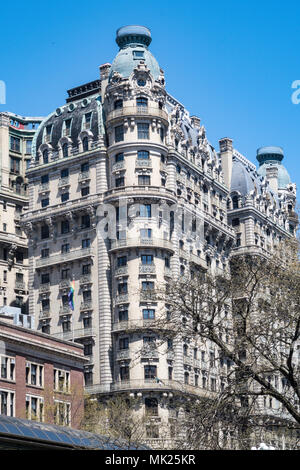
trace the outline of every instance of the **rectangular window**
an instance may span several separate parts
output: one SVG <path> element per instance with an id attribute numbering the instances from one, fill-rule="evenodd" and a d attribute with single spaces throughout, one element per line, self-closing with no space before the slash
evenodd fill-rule
<path id="1" fill-rule="evenodd" d="M 50 300 L 48 299 L 42 299 L 42 310 L 45 312 L 50 311 Z"/>
<path id="2" fill-rule="evenodd" d="M 123 381 L 128 381 L 130 379 L 129 370 L 129 366 L 124 366 L 120 367 L 120 380 Z"/>
<path id="3" fill-rule="evenodd" d="M 152 218 L 151 217 L 151 204 L 149 204 L 143 205 L 145 204 L 140 204 L 139 209 L 139 213 L 140 217 Z"/>
<path id="4" fill-rule="evenodd" d="M 83 265 L 82 268 L 82 274 L 85 275 L 90 274 L 91 272 L 91 265 L 89 264 L 85 264 L 87 265 Z"/>
<path id="5" fill-rule="evenodd" d="M 81 164 L 81 173 L 85 173 L 89 171 L 89 162 L 83 162 L 85 163 Z"/>
<path id="6" fill-rule="evenodd" d="M 61 170 L 60 174 L 61 178 L 67 178 L 69 175 L 69 169 L 67 168 L 65 168 Z"/>
<path id="7" fill-rule="evenodd" d="M 119 153 L 115 155 L 115 161 L 116 163 L 122 161 L 124 161 L 124 155 L 123 153 Z"/>
<path id="8" fill-rule="evenodd" d="M 148 239 L 152 238 L 152 229 L 140 229 L 140 237 L 143 238 L 150 238 Z"/>
<path id="9" fill-rule="evenodd" d="M 54 368 L 53 371 L 54 383 L 54 387 L 53 387 L 55 391 L 64 392 L 69 392 L 70 390 L 70 372 L 68 371 Z"/>
<path id="10" fill-rule="evenodd" d="M 49 198 L 45 198 L 41 200 L 41 207 L 43 208 L 48 206 L 49 204 Z"/>
<path id="11" fill-rule="evenodd" d="M 148 366 L 144 366 L 144 376 L 145 380 L 152 380 L 156 378 L 157 378 L 157 366 L 151 365 L 146 365 Z"/>
<path id="12" fill-rule="evenodd" d="M 61 272 L 61 279 L 69 279 L 70 277 L 70 269 L 63 269 Z"/>
<path id="13" fill-rule="evenodd" d="M 152 265 L 153 263 L 153 255 L 147 254 L 143 255 L 141 255 L 141 261 L 142 265 Z"/>
<path id="14" fill-rule="evenodd" d="M 86 328 L 91 328 L 92 326 L 92 318 L 90 317 L 87 317 L 83 318 L 83 327 Z"/>
<path id="15" fill-rule="evenodd" d="M 43 375 L 44 373 L 44 367 L 43 365 L 35 364 L 37 363 L 26 362 L 26 368 L 25 372 L 26 376 L 26 384 L 31 385 L 42 387 L 43 387 L 44 379 Z"/>
<path id="16" fill-rule="evenodd" d="M 138 139 L 149 139 L 149 124 L 147 123 L 138 123 L 137 125 L 138 135 Z"/>
<path id="17" fill-rule="evenodd" d="M 126 321 L 128 321 L 128 310 L 120 310 L 119 313 L 119 322 Z"/>
<path id="18" fill-rule="evenodd" d="M 151 320 L 155 319 L 155 310 L 153 309 L 143 309 L 143 319 L 151 319 Z"/>
<path id="19" fill-rule="evenodd" d="M 142 284 L 142 291 L 145 291 L 154 290 L 154 282 L 152 281 L 143 281 Z"/>
<path id="20" fill-rule="evenodd" d="M 117 266 L 119 267 L 128 265 L 127 264 L 127 256 L 121 256 L 123 257 L 119 257 L 117 260 Z"/>
<path id="21" fill-rule="evenodd" d="M 31 154 L 32 142 L 32 140 L 26 140 L 26 154 Z"/>
<path id="22" fill-rule="evenodd" d="M 88 186 L 86 187 L 81 188 L 81 196 L 83 197 L 89 195 L 89 188 Z"/>
<path id="23" fill-rule="evenodd" d="M 128 292 L 128 287 L 127 282 L 122 283 L 118 284 L 118 294 L 120 295 L 129 293 Z"/>
<path id="24" fill-rule="evenodd" d="M 41 239 L 44 239 L 49 238 L 49 226 L 47 225 L 45 225 L 41 227 Z"/>
<path id="25" fill-rule="evenodd" d="M 15 381 L 15 359 L 14 357 L 6 356 L 0 356 L 1 368 L 1 378 L 4 379 L 11 380 Z"/>
<path id="26" fill-rule="evenodd" d="M 49 181 L 49 175 L 47 174 L 43 175 L 41 177 L 41 184 L 47 184 Z"/>
<path id="27" fill-rule="evenodd" d="M 88 215 L 83 215 L 81 218 L 81 228 L 84 229 L 89 228 L 90 226 L 90 216 Z"/>
<path id="28" fill-rule="evenodd" d="M 69 233 L 69 221 L 67 220 L 61 222 L 61 234 L 65 234 Z"/>
<path id="29" fill-rule="evenodd" d="M 82 242 L 82 246 L 83 250 L 85 248 L 89 248 L 90 246 L 90 239 L 83 239 Z"/>
<path id="30" fill-rule="evenodd" d="M 50 275 L 49 273 L 45 273 L 41 275 L 41 284 L 46 284 L 50 282 Z"/>
<path id="31" fill-rule="evenodd" d="M 19 174 L 20 172 L 20 162 L 22 161 L 17 158 L 10 157 L 10 170 L 12 173 Z"/>
<path id="32" fill-rule="evenodd" d="M 125 185 L 125 179 L 123 176 L 121 177 L 116 178 L 115 182 L 115 186 L 117 187 L 121 187 Z"/>
<path id="33" fill-rule="evenodd" d="M 15 409 L 15 393 L 10 391 L 0 390 L 0 414 L 2 415 L 11 416 L 11 417 L 15 416 L 14 407 Z"/>
<path id="34" fill-rule="evenodd" d="M 144 51 L 136 50 L 134 50 L 133 53 L 133 57 L 139 59 L 144 58 Z"/>
<path id="35" fill-rule="evenodd" d="M 64 121 L 64 124 L 63 135 L 67 136 L 70 135 L 71 127 L 71 119 L 68 119 Z"/>
<path id="36" fill-rule="evenodd" d="M 124 129 L 123 125 L 119 126 L 116 126 L 115 129 L 115 142 L 123 141 L 124 139 Z"/>
<path id="37" fill-rule="evenodd" d="M 20 138 L 12 136 L 10 136 L 10 149 L 13 151 L 19 152 L 21 151 L 21 147 L 20 142 L 21 144 Z"/>
<path id="38" fill-rule="evenodd" d="M 139 152 L 138 150 L 138 160 L 149 160 L 149 152 L 144 150 L 140 150 Z"/>
<path id="39" fill-rule="evenodd" d="M 49 256 L 49 250 L 47 247 L 46 249 L 42 249 L 41 252 L 41 258 L 48 258 Z"/>
<path id="40" fill-rule="evenodd" d="M 62 193 L 61 196 L 61 202 L 64 202 L 69 200 L 69 192 L 65 192 L 67 193 Z"/>
<path id="41" fill-rule="evenodd" d="M 129 347 L 129 338 L 127 337 L 125 338 L 120 338 L 119 341 L 119 350 L 121 350 L 128 349 Z"/>
<path id="42" fill-rule="evenodd" d="M 150 179 L 150 175 L 139 175 L 138 178 L 138 185 L 140 185 L 144 186 L 149 185 L 151 184 Z"/>
<path id="43" fill-rule="evenodd" d="M 90 129 L 91 125 L 92 112 L 91 114 L 91 112 L 86 114 L 85 115 L 85 119 L 84 128 L 86 129 Z"/>
<path id="44" fill-rule="evenodd" d="M 65 426 L 70 426 L 71 424 L 71 407 L 70 403 L 55 400 L 54 405 L 55 405 L 54 420 L 56 425 Z"/>
<path id="45" fill-rule="evenodd" d="M 67 244 L 63 244 L 61 247 L 61 251 L 62 255 L 64 253 L 69 253 L 70 251 L 70 245 L 68 242 Z"/>
<path id="46" fill-rule="evenodd" d="M 147 107 L 148 105 L 148 99 L 145 97 L 137 97 L 136 99 L 136 103 L 138 107 Z"/>

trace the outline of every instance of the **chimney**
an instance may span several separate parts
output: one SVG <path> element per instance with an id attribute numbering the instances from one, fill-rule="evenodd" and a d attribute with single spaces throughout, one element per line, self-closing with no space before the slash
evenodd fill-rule
<path id="1" fill-rule="evenodd" d="M 231 187 L 232 165 L 233 147 L 231 139 L 226 137 L 219 140 L 220 154 L 221 158 L 221 162 L 224 179 L 225 184 L 229 190 L 229 192 Z"/>
<path id="2" fill-rule="evenodd" d="M 198 128 L 200 128 L 200 118 L 196 116 L 191 116 L 191 122 L 193 126 L 193 127 Z"/>
<path id="3" fill-rule="evenodd" d="M 106 86 L 107 88 L 109 73 L 111 68 L 111 64 L 110 63 L 106 63 L 99 66 L 100 73 L 101 87 L 102 102 L 103 102 L 105 94 Z"/>

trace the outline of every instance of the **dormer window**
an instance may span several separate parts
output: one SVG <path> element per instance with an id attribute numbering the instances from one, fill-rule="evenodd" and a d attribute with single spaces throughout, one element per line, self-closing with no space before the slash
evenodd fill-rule
<path id="1" fill-rule="evenodd" d="M 143 59 L 144 57 L 144 51 L 134 50 L 133 53 L 133 58 L 136 59 Z"/>
<path id="2" fill-rule="evenodd" d="M 146 81 L 143 79 L 138 79 L 137 82 L 138 86 L 143 87 L 146 85 Z"/>
<path id="3" fill-rule="evenodd" d="M 49 162 L 49 154 L 48 149 L 45 149 L 43 152 L 43 163 L 45 164 Z"/>
<path id="4" fill-rule="evenodd" d="M 68 119 L 64 121 L 63 135 L 66 136 L 70 135 L 71 131 L 71 119 Z"/>
<path id="5" fill-rule="evenodd" d="M 84 152 L 88 151 L 89 149 L 88 137 L 85 136 L 82 141 L 83 151 Z"/>
<path id="6" fill-rule="evenodd" d="M 62 147 L 62 153 L 64 158 L 67 157 L 68 157 L 68 144 L 66 143 L 64 143 Z"/>
<path id="7" fill-rule="evenodd" d="M 47 125 L 46 127 L 45 138 L 45 142 L 49 142 L 51 139 L 52 125 Z"/>
<path id="8" fill-rule="evenodd" d="M 84 129 L 90 129 L 91 127 L 91 122 L 92 114 L 91 112 L 86 114 L 85 113 L 84 125 Z"/>

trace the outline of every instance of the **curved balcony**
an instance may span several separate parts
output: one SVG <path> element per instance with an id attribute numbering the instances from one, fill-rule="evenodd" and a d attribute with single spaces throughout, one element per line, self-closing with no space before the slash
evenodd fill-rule
<path id="1" fill-rule="evenodd" d="M 110 253 L 123 249 L 127 249 L 133 247 L 150 248 L 148 247 L 160 248 L 165 249 L 173 253 L 175 252 L 173 245 L 170 241 L 162 239 L 156 238 L 138 238 L 134 239 L 128 238 L 129 239 L 112 240 L 111 243 Z"/>
<path id="2" fill-rule="evenodd" d="M 154 107 L 130 105 L 132 106 L 125 106 L 121 108 L 112 111 L 107 114 L 106 118 L 106 122 L 108 123 L 121 118 L 132 117 L 146 117 L 162 119 L 168 125 L 168 113 L 161 109 Z"/>
<path id="3" fill-rule="evenodd" d="M 72 251 L 71 251 L 67 253 L 59 254 L 50 256 L 46 258 L 41 258 L 36 260 L 36 268 L 58 264 L 60 264 L 78 259 L 94 256 L 94 252 L 93 252 L 92 248 L 84 248 Z"/>
<path id="4" fill-rule="evenodd" d="M 135 320 L 127 320 L 113 323 L 112 330 L 114 332 L 115 332 L 144 329 L 154 329 L 162 328 L 166 327 L 162 325 L 160 326 L 158 325 L 156 320 L 154 319 L 137 319 Z"/>
<path id="5" fill-rule="evenodd" d="M 216 396 L 216 393 L 193 385 L 188 385 L 178 381 L 170 380 L 148 379 L 143 379 L 139 380 L 134 380 L 115 382 L 111 386 L 111 391 L 134 390 L 157 390 L 161 391 L 163 390 L 174 391 L 178 391 L 181 393 L 191 394 L 203 397 L 210 397 L 212 398 Z M 87 393 L 92 393 L 92 388 L 95 394 L 97 390 L 97 385 L 88 387 Z"/>
<path id="6" fill-rule="evenodd" d="M 155 186 L 137 185 L 135 186 L 125 186 L 112 189 L 109 190 L 105 193 L 104 198 L 105 202 L 109 202 L 118 201 L 120 197 L 127 196 L 131 198 L 143 196 L 153 198 L 160 200 L 162 198 L 166 199 L 167 202 L 174 204 L 177 202 L 177 198 L 174 192 L 171 190 L 162 186 Z"/>

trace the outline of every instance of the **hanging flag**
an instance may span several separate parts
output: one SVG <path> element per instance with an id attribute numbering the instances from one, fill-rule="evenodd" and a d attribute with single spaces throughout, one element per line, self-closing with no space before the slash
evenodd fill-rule
<path id="1" fill-rule="evenodd" d="M 70 290 L 68 295 L 69 305 L 72 311 L 74 311 L 74 301 L 75 285 L 75 281 L 74 278 L 70 287 Z"/>

